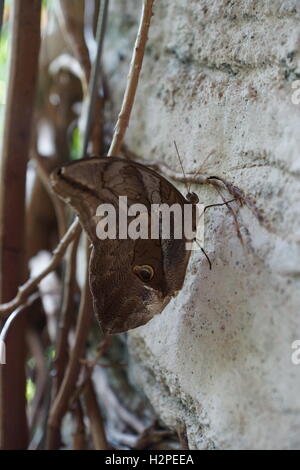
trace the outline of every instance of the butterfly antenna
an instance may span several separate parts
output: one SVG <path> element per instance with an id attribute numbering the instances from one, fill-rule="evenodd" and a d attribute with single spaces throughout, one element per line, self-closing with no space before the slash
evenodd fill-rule
<path id="1" fill-rule="evenodd" d="M 202 247 L 197 239 L 195 240 L 197 244 L 206 258 L 209 265 L 209 269 L 211 270 L 212 268 L 212 264 L 209 257 L 205 251 Z"/>
<path id="2" fill-rule="evenodd" d="M 177 156 L 179 160 L 182 171 L 184 176 L 185 182 L 185 186 L 187 190 L 188 193 L 190 193 L 190 188 L 187 182 L 187 178 L 184 169 L 181 157 L 180 156 L 177 145 L 175 139 L 174 141 L 174 145 L 176 150 Z"/>

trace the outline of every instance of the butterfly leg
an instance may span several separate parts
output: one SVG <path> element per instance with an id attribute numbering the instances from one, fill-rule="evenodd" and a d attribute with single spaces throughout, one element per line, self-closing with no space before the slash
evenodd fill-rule
<path id="1" fill-rule="evenodd" d="M 237 201 L 237 199 L 235 198 L 227 201 L 222 202 L 224 203 L 217 203 L 208 205 L 204 207 L 204 212 L 208 209 L 214 207 L 220 206 L 227 205 L 232 202 Z"/>
<path id="2" fill-rule="evenodd" d="M 238 200 L 240 199 L 235 198 L 225 201 L 223 195 L 218 191 L 222 198 L 224 202 L 222 203 L 217 203 L 208 205 L 204 207 L 203 213 L 208 209 L 214 207 L 218 207 L 226 205 L 232 211 L 236 225 L 238 236 L 242 243 L 243 243 L 242 237 L 239 229 L 238 224 L 236 213 L 233 210 L 231 206 L 229 206 L 230 203 Z M 197 243 L 208 262 L 210 271 L 212 268 L 212 264 L 209 258 L 209 257 L 198 241 L 196 240 Z"/>
<path id="3" fill-rule="evenodd" d="M 209 257 L 203 248 L 200 246 L 200 248 L 202 252 L 206 258 L 208 262 L 209 266 L 210 271 L 212 268 L 212 264 Z"/>
<path id="4" fill-rule="evenodd" d="M 197 239 L 193 240 L 196 242 L 202 252 L 206 258 L 209 265 L 209 269 L 211 270 L 212 268 L 212 264 L 209 257 L 205 251 L 203 247 L 202 247 Z"/>
<path id="5" fill-rule="evenodd" d="M 235 212 L 231 206 L 229 206 L 229 203 L 240 200 L 235 198 L 227 201 L 226 202 L 222 194 L 217 190 L 222 198 L 224 202 L 222 203 L 210 204 L 212 205 L 205 206 L 203 213 L 208 209 L 214 207 L 222 206 L 224 205 L 228 206 L 228 207 L 232 214 L 234 219 L 235 224 L 238 237 L 240 240 L 243 245 L 243 239 L 239 228 L 239 224 L 237 218 L 237 216 Z"/>
<path id="6" fill-rule="evenodd" d="M 227 205 L 233 217 L 236 229 L 237 235 L 242 245 L 244 245 L 244 243 L 242 235 L 239 226 L 238 218 L 236 213 L 232 207 L 229 203 L 235 201 L 239 201 L 242 207 L 243 203 L 243 199 L 242 201 L 241 196 L 239 193 L 234 193 L 235 197 L 234 199 L 227 201 L 226 200 L 219 187 L 215 185 L 213 185 L 213 186 L 223 200 L 223 203 L 209 205 L 204 208 L 204 213 L 207 208 L 217 206 Z M 215 179 L 220 181 L 222 182 L 224 181 L 216 177 L 210 177 L 211 179 Z"/>

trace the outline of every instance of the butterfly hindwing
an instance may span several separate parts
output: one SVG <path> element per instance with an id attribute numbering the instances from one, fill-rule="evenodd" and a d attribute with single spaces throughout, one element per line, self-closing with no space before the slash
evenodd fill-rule
<path id="1" fill-rule="evenodd" d="M 128 208 L 133 204 L 143 204 L 150 215 L 152 204 L 183 205 L 188 203 L 182 195 L 171 183 L 154 171 L 141 164 L 116 157 L 94 157 L 74 162 L 64 166 L 52 174 L 52 185 L 56 193 L 76 211 L 83 227 L 91 240 L 93 247 L 90 262 L 90 286 L 94 301 L 94 310 L 104 332 L 115 333 L 128 330 L 145 324 L 156 314 L 161 312 L 170 299 L 180 290 L 183 284 L 190 252 L 185 249 L 186 238 L 174 239 L 174 226 L 172 226 L 169 239 L 156 239 L 119 239 L 119 196 L 127 196 Z M 99 218 L 96 214 L 99 204 L 112 204 L 116 209 L 117 239 L 99 240 L 96 229 Z M 151 279 L 144 280 L 142 274 L 147 275 L 147 269 L 151 271 Z M 149 222 L 149 236 L 151 232 L 151 223 Z"/>

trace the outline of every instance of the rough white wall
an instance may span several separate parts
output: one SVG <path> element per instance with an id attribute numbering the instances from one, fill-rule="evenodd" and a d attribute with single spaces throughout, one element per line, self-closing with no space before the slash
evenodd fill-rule
<path id="1" fill-rule="evenodd" d="M 173 170 L 181 171 L 172 143 L 175 137 L 188 173 L 196 171 L 209 153 L 215 151 L 203 168 L 206 174 L 221 176 L 255 198 L 257 206 L 264 211 L 266 223 L 263 227 L 248 208 L 238 210 L 238 218 L 246 244 L 243 248 L 238 238 L 232 216 L 225 208 L 212 208 L 206 216 L 205 247 L 214 265 L 211 272 L 202 253 L 196 252 L 192 256 L 183 290 L 161 315 L 129 334 L 132 378 L 142 387 L 157 411 L 168 425 L 186 424 L 190 448 L 300 448 L 300 367 L 291 363 L 291 343 L 300 336 L 300 106 L 292 103 L 292 82 L 300 77 L 300 2 L 296 0 L 239 0 L 157 0 L 143 71 L 126 141 L 128 148 L 144 159 L 166 162 Z M 136 0 L 114 1 L 111 7 L 111 18 L 105 63 L 117 109 L 121 98 L 141 3 Z M 199 185 L 194 188 L 204 203 L 221 202 L 218 194 L 209 186 Z"/>

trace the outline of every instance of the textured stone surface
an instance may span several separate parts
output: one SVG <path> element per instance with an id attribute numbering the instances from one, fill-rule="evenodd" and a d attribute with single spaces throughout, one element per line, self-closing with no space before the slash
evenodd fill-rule
<path id="1" fill-rule="evenodd" d="M 169 425 L 186 424 L 190 448 L 300 448 L 300 368 L 291 363 L 291 343 L 300 337 L 300 131 L 300 106 L 292 103 L 292 82 L 300 77 L 300 1 L 157 0 L 142 76 L 126 141 L 128 148 L 144 159 L 163 162 L 176 171 L 181 171 L 172 143 L 176 139 L 187 172 L 196 172 L 211 151 L 215 151 L 202 168 L 206 174 L 221 176 L 255 198 L 257 207 L 264 211 L 265 223 L 261 224 L 248 208 L 235 206 L 245 245 L 240 244 L 232 215 L 226 208 L 215 208 L 208 211 L 205 221 L 205 248 L 214 264 L 211 272 L 205 259 L 198 251 L 192 255 L 184 288 L 162 313 L 148 324 L 129 334 L 132 378 L 141 386 L 164 421 Z M 113 85 L 110 90 L 118 109 L 125 81 L 141 2 L 129 0 L 122 2 L 112 1 L 109 38 L 106 45 L 105 67 Z M 218 193 L 205 184 L 193 187 L 204 203 L 221 202 Z"/>

